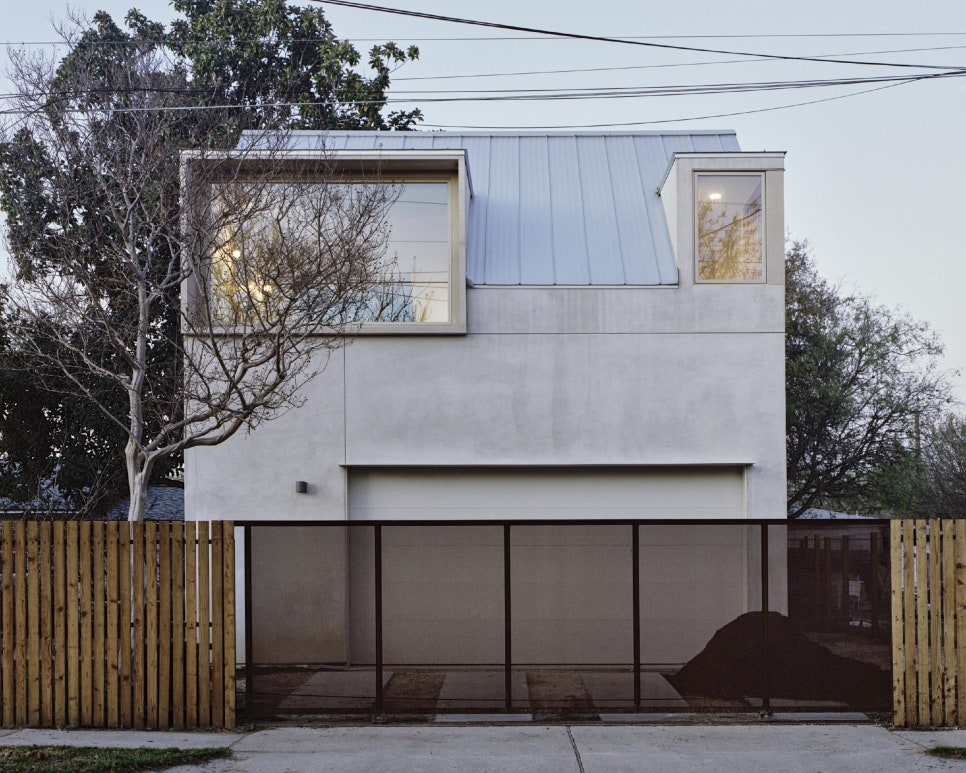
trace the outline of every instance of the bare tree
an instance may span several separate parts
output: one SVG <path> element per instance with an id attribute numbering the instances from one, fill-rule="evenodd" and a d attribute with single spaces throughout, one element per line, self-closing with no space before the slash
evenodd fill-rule
<path id="1" fill-rule="evenodd" d="M 398 192 L 391 184 L 345 178 L 323 152 L 293 160 L 281 134 L 248 135 L 245 149 L 215 150 L 196 139 L 218 136 L 219 110 L 195 110 L 188 76 L 155 42 L 128 37 L 106 55 L 103 46 L 87 46 L 83 36 L 69 42 L 68 67 L 38 56 L 14 57 L 15 106 L 12 119 L 2 130 L 6 195 L 13 189 L 43 191 L 36 212 L 25 206 L 16 216 L 37 219 L 39 228 L 16 230 L 44 234 L 36 243 L 10 245 L 21 262 L 9 292 L 12 311 L 9 338 L 34 359 L 36 372 L 48 388 L 86 398 L 124 438 L 130 520 L 144 517 L 148 484 L 155 466 L 191 447 L 216 444 L 297 404 L 301 386 L 323 368 L 332 349 L 342 346 L 358 321 L 405 317 L 386 244 L 386 215 Z M 181 147 L 195 147 L 180 159 Z"/>

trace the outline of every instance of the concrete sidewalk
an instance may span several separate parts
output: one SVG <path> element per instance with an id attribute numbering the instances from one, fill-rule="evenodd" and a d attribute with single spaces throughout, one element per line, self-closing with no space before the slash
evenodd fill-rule
<path id="1" fill-rule="evenodd" d="M 252 773 L 417 771 L 431 773 L 442 771 L 543 771 L 550 773 L 593 773 L 616 771 L 653 771 L 660 773 L 707 771 L 818 773 L 856 773 L 940 771 L 966 771 L 966 762 L 942 761 L 923 754 L 925 749 L 935 745 L 966 746 L 966 730 L 938 731 L 892 731 L 872 725 L 599 725 L 545 726 L 525 724 L 493 726 L 397 726 L 283 727 L 236 734 L 210 733 L 17 730 L 0 732 L 0 745 L 65 744 L 74 745 L 184 747 L 224 746 L 231 749 L 233 757 L 199 766 L 174 768 L 175 773 Z"/>

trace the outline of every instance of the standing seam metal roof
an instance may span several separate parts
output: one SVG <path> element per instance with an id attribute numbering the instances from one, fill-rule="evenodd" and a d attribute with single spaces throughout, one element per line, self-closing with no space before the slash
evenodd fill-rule
<path id="1" fill-rule="evenodd" d="M 664 211 L 657 192 L 675 152 L 739 152 L 735 132 L 532 133 L 312 132 L 294 132 L 287 146 L 299 149 L 465 150 L 473 184 L 467 231 L 467 277 L 476 285 L 676 285 L 677 271 Z"/>

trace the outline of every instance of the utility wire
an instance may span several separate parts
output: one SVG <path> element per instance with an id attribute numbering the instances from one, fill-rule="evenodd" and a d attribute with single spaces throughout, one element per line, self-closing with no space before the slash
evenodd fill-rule
<path id="1" fill-rule="evenodd" d="M 674 96 L 701 96 L 730 93 L 744 93 L 807 88 L 819 88 L 882 83 L 896 84 L 929 79 L 940 79 L 966 76 L 966 69 L 915 76 L 902 75 L 813 80 L 677 85 L 619 88 L 538 89 L 480 90 L 452 90 L 396 91 L 394 95 L 402 94 L 406 97 L 390 96 L 382 100 L 348 100 L 328 99 L 324 101 L 279 102 L 223 105 L 159 105 L 155 107 L 105 107 L 112 113 L 177 111 L 205 109 L 241 109 L 310 106 L 316 104 L 362 105 L 414 103 L 502 101 L 541 101 L 659 97 Z M 114 95 L 144 93 L 170 93 L 202 96 L 211 93 L 194 89 L 144 88 L 104 89 L 9 95 L 0 95 L 3 99 L 48 97 L 52 99 L 66 99 L 101 94 Z M 26 114 L 27 111 L 7 110 L 0 113 L 10 115 Z M 82 108 L 69 108 L 67 112 L 87 112 Z"/>
<path id="2" fill-rule="evenodd" d="M 873 62 L 835 58 L 826 58 L 749 52 L 710 48 L 686 46 L 615 37 L 599 36 L 477 20 L 433 14 L 403 9 L 391 8 L 346 0 L 311 0 L 318 3 L 361 10 L 366 10 L 409 17 L 491 28 L 578 40 L 612 43 L 670 50 L 674 50 L 789 61 L 803 61 L 874 66 L 897 67 L 925 69 L 949 69 L 942 66 L 901 63 Z"/>
<path id="3" fill-rule="evenodd" d="M 905 81 L 820 99 L 757 109 L 677 118 L 645 121 L 600 123 L 596 124 L 546 125 L 522 127 L 518 125 L 510 126 L 490 126 L 455 124 L 450 125 L 423 123 L 421 127 L 435 129 L 487 130 L 566 130 L 619 128 L 666 124 L 748 115 L 782 110 L 834 101 L 884 90 L 914 82 L 919 79 L 907 79 Z"/>
<path id="4" fill-rule="evenodd" d="M 707 60 L 695 62 L 672 63 L 607 67 L 516 71 L 424 76 L 393 76 L 392 83 L 404 81 L 447 80 L 520 76 L 569 74 L 600 72 L 609 72 L 690 67 L 741 63 L 746 64 L 764 63 L 768 60 L 742 58 L 729 60 Z M 908 49 L 899 49 L 876 51 L 863 51 L 829 55 L 830 56 L 850 56 L 878 54 L 951 50 L 963 50 L 966 46 L 947 46 L 943 47 Z"/>
<path id="5" fill-rule="evenodd" d="M 694 35 L 620 36 L 606 36 L 627 41 L 714 39 L 742 39 L 847 38 L 966 36 L 966 32 L 926 32 L 912 33 L 894 32 L 890 33 L 789 33 Z M 521 41 L 551 41 L 555 39 L 542 35 L 479 36 L 407 37 L 408 42 L 462 42 Z M 10 47 L 71 45 L 69 41 L 61 40 L 1 41 L 0 45 Z M 190 41 L 194 45 L 208 44 L 215 45 L 227 42 L 243 44 L 264 42 L 264 38 L 214 38 Z M 376 37 L 348 37 L 335 39 L 369 43 L 378 43 L 393 39 L 397 35 L 393 33 Z M 85 42 L 89 44 L 111 44 L 118 45 L 132 42 L 128 40 L 98 40 Z M 292 38 L 291 42 L 303 43 L 326 42 L 328 38 Z M 167 44 L 168 40 L 138 38 L 138 42 L 158 44 Z M 560 37 L 557 42 L 566 42 L 568 38 Z"/>

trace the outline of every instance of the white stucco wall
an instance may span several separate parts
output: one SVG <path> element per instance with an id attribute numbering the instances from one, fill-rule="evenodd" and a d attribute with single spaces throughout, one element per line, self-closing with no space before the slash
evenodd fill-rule
<path id="1" fill-rule="evenodd" d="M 381 466 L 572 466 L 747 465 L 746 517 L 783 519 L 785 510 L 783 287 L 779 285 L 715 286 L 670 288 L 468 288 L 468 335 L 360 337 L 333 355 L 324 373 L 305 388 L 306 404 L 246 435 L 240 434 L 222 446 L 190 451 L 186 459 L 186 508 L 189 519 L 345 519 L 347 512 L 347 468 Z M 308 481 L 308 494 L 295 494 L 295 480 Z"/>

